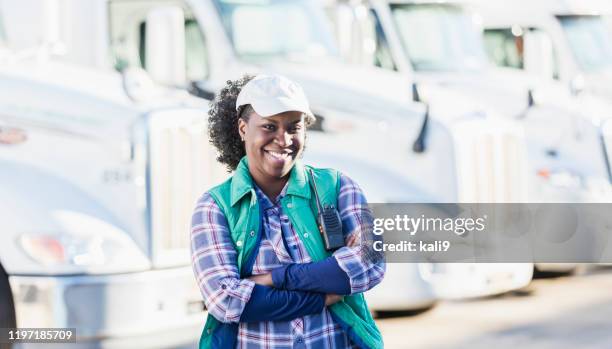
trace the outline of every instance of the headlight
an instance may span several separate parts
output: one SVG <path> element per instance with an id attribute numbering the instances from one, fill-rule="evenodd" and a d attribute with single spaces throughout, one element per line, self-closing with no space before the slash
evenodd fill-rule
<path id="1" fill-rule="evenodd" d="M 127 233 L 115 226 L 99 218 L 80 212 L 62 210 L 51 213 L 58 224 L 58 232 L 25 233 L 19 236 L 17 242 L 26 255 L 41 265 L 46 267 L 63 266 L 86 267 L 88 271 L 98 271 L 102 272 L 125 271 L 146 268 L 151 264 L 148 259 Z"/>
<path id="2" fill-rule="evenodd" d="M 117 256 L 120 252 L 121 247 L 119 242 L 96 236 L 92 236 L 85 238 L 72 236 L 67 234 L 45 234 L 41 235 L 37 234 L 25 234 L 20 236 L 19 240 L 19 244 L 29 257 L 42 265 L 49 266 L 64 264 L 71 264 L 77 266 L 98 266 L 106 264 L 110 259 Z"/>
<path id="3" fill-rule="evenodd" d="M 565 188 L 584 188 L 585 184 L 583 178 L 579 174 L 571 172 L 568 170 L 559 170 L 553 171 L 544 168 L 537 171 L 537 175 L 541 178 L 545 180 L 552 185 L 556 187 Z"/>

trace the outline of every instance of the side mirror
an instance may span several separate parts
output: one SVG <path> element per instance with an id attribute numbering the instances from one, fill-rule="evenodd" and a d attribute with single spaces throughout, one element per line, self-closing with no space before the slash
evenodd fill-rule
<path id="1" fill-rule="evenodd" d="M 428 126 L 430 115 L 430 108 L 429 104 L 425 102 L 426 109 L 420 131 L 416 139 L 413 144 L 413 151 L 416 153 L 421 153 L 425 152 L 426 148 L 426 141 L 428 130 Z M 412 86 L 412 100 L 415 102 L 423 102 L 421 98 L 421 94 L 419 91 L 419 87 L 417 83 L 413 81 Z"/>
<path id="2" fill-rule="evenodd" d="M 604 147 L 604 159 L 608 174 L 609 181 L 612 185 L 612 144 L 610 144 L 612 140 L 612 121 L 608 120 L 603 122 L 601 126 L 601 134 Z"/>
<path id="3" fill-rule="evenodd" d="M 146 19 L 145 42 L 145 65 L 146 69 L 154 81 L 164 85 L 185 87 L 186 83 L 185 50 L 185 22 L 183 10 L 177 6 L 163 6 L 150 11 Z"/>
<path id="4" fill-rule="evenodd" d="M 411 86 L 412 92 L 412 101 L 417 102 L 421 102 L 421 99 L 418 84 L 415 82 L 413 82 Z"/>
<path id="5" fill-rule="evenodd" d="M 533 89 L 529 89 L 528 91 L 527 98 L 527 107 L 528 109 L 533 107 L 536 105 L 536 101 L 534 95 Z"/>
<path id="6" fill-rule="evenodd" d="M 538 102 L 533 88 L 529 88 L 527 92 L 526 108 L 518 115 L 517 114 L 517 119 L 522 119 L 526 117 L 531 109 L 537 106 Z"/>
<path id="7" fill-rule="evenodd" d="M 524 60 L 525 70 L 531 74 L 546 79 L 550 79 L 554 78 L 554 68 L 555 66 L 553 44 L 549 36 L 544 32 L 537 30 L 527 30 L 524 35 Z"/>

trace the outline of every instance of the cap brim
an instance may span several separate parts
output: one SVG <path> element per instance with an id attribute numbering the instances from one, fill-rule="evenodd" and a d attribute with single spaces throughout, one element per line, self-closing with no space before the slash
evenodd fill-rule
<path id="1" fill-rule="evenodd" d="M 258 114 L 262 117 L 268 117 L 290 111 L 297 111 L 309 115 L 314 118 L 314 115 L 310 109 L 307 105 L 303 105 L 297 104 L 293 100 L 286 98 L 275 98 L 271 99 L 266 99 L 257 101 L 252 103 L 251 105 L 257 114 Z"/>

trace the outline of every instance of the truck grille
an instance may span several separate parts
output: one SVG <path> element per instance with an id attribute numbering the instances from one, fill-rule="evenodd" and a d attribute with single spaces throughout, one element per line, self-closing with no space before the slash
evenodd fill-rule
<path id="1" fill-rule="evenodd" d="M 467 122 L 459 127 L 455 133 L 457 147 L 456 152 L 456 158 L 458 177 L 458 202 L 498 202 L 526 202 L 528 185 L 527 154 L 522 130 L 516 125 L 497 120 L 493 122 L 486 120 L 479 120 L 472 122 Z"/>
<path id="2" fill-rule="evenodd" d="M 224 180 L 228 175 L 224 168 L 216 160 L 216 154 L 213 147 L 209 145 L 204 114 L 201 110 L 187 110 L 180 113 L 162 112 L 149 119 L 149 177 L 151 210 L 152 252 L 153 261 L 156 266 L 169 266 L 189 263 L 190 230 L 191 216 L 197 200 L 206 190 Z"/>

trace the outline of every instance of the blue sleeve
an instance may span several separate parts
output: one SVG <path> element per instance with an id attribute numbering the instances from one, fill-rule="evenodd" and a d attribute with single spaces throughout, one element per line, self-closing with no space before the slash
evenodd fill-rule
<path id="1" fill-rule="evenodd" d="M 289 264 L 279 268 L 274 269 L 271 274 L 274 286 L 280 289 L 305 291 L 346 295 L 351 294 L 351 287 L 349 278 L 346 272 L 341 269 L 336 259 L 332 256 L 318 262 L 311 263 Z"/>
<path id="2" fill-rule="evenodd" d="M 320 313 L 325 308 L 325 295 L 321 293 L 282 290 L 260 285 L 255 285 L 252 291 L 250 298 L 241 314 L 240 322 L 279 321 L 289 321 L 303 316 Z"/>
<path id="3" fill-rule="evenodd" d="M 346 242 L 345 246 L 337 250 L 333 254 L 339 265 L 349 278 L 351 287 L 351 294 L 362 293 L 374 287 L 383 280 L 386 267 L 384 257 L 384 253 L 375 251 L 372 243 L 382 238 L 373 234 L 373 227 L 374 217 L 363 192 L 356 182 L 341 173 L 341 186 L 338 198 L 338 210 L 339 210 Z"/>

